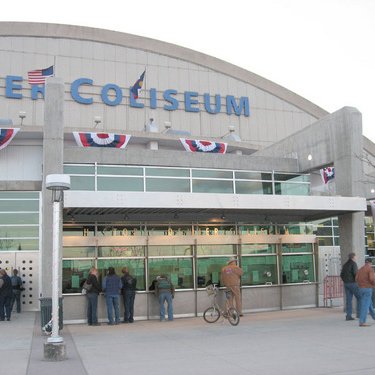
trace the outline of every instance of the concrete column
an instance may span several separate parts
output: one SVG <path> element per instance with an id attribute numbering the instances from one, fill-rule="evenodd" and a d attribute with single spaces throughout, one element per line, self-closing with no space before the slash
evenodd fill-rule
<path id="1" fill-rule="evenodd" d="M 336 194 L 344 196 L 365 196 L 362 156 L 363 141 L 362 130 L 362 117 L 360 113 L 353 108 L 345 108 L 344 110 L 336 112 L 333 116 L 334 126 L 331 127 L 333 145 L 333 153 L 335 172 Z M 364 263 L 365 248 L 364 227 L 364 213 L 354 213 L 345 215 L 339 217 L 340 245 L 342 260 L 342 264 L 346 261 L 350 252 L 356 252 L 359 266 Z"/>
<path id="2" fill-rule="evenodd" d="M 52 192 L 46 189 L 45 184 L 46 176 L 50 174 L 59 174 L 63 173 L 63 149 L 64 133 L 63 128 L 64 124 L 63 117 L 64 93 L 64 85 L 62 79 L 51 77 L 46 79 L 45 96 L 44 119 L 43 154 L 42 213 L 43 211 L 42 234 L 41 265 L 41 298 L 52 298 L 52 271 L 53 225 L 53 213 Z"/>

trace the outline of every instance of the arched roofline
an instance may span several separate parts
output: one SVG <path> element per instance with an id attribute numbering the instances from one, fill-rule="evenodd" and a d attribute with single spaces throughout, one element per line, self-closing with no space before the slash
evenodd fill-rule
<path id="1" fill-rule="evenodd" d="M 71 25 L 45 23 L 23 22 L 0 22 L 0 36 L 56 38 L 81 40 L 104 43 L 137 49 L 163 55 L 199 65 L 234 78 L 254 86 L 279 98 L 291 104 L 318 119 L 326 116 L 328 112 L 311 102 L 284 87 L 242 68 L 206 54 L 173 44 L 145 37 L 119 32 L 102 29 Z"/>

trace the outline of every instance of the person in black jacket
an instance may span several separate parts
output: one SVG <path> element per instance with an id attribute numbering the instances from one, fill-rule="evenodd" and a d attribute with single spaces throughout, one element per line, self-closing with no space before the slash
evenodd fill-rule
<path id="1" fill-rule="evenodd" d="M 348 321 L 355 320 L 352 316 L 352 304 L 353 294 L 356 298 L 357 302 L 357 317 L 360 313 L 359 309 L 360 307 L 360 298 L 359 289 L 355 279 L 358 269 L 357 264 L 355 260 L 357 255 L 353 252 L 348 254 L 348 260 L 343 266 L 341 271 L 340 276 L 344 283 L 345 296 L 346 300 L 346 309 L 345 307 L 346 315 L 346 320 Z"/>
<path id="2" fill-rule="evenodd" d="M 10 322 L 11 314 L 11 303 L 13 294 L 12 287 L 11 279 L 10 278 L 5 270 L 6 269 L 0 269 L 0 321 L 4 321 L 5 319 Z"/>
<path id="3" fill-rule="evenodd" d="M 102 290 L 100 285 L 98 281 L 98 271 L 95 267 L 91 267 L 88 277 L 86 281 L 87 284 L 91 285 L 90 291 L 89 289 L 86 294 L 87 302 L 87 321 L 89 326 L 95 326 L 99 325 L 97 315 L 98 295 Z"/>
<path id="4" fill-rule="evenodd" d="M 136 278 L 130 275 L 128 267 L 124 267 L 122 270 L 123 276 L 121 279 L 122 283 L 122 292 L 124 304 L 124 323 L 134 323 L 134 304 L 136 293 L 136 282 L 137 282 Z"/>

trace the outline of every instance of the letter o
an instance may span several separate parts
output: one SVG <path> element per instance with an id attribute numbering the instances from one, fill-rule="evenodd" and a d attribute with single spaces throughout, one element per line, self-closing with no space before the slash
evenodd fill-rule
<path id="1" fill-rule="evenodd" d="M 102 88 L 101 92 L 101 96 L 102 100 L 105 104 L 112 106 L 115 106 L 120 104 L 122 100 L 122 92 L 121 88 L 117 85 L 113 84 L 107 84 Z M 108 91 L 110 90 L 114 90 L 115 92 L 115 98 L 111 101 L 108 96 Z"/>

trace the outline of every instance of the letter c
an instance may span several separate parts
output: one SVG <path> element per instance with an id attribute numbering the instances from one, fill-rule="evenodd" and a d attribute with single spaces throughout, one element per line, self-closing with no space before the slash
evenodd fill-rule
<path id="1" fill-rule="evenodd" d="M 81 85 L 93 85 L 93 80 L 86 78 L 80 78 L 72 82 L 71 87 L 71 95 L 73 99 L 79 103 L 84 104 L 92 104 L 93 102 L 93 98 L 85 98 L 80 95 L 78 90 Z"/>

